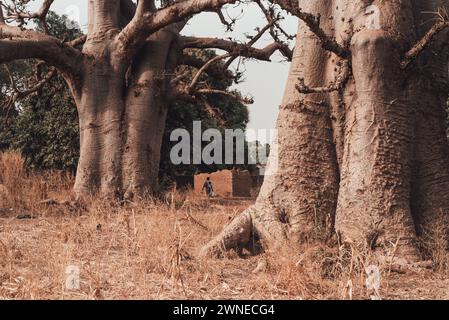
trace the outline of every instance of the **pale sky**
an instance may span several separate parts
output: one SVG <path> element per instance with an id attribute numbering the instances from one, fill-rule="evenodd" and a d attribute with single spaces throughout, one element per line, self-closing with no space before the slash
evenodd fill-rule
<path id="1" fill-rule="evenodd" d="M 245 81 L 235 87 L 245 95 L 250 94 L 256 102 L 249 106 L 250 118 L 249 129 L 264 129 L 269 130 L 274 128 L 289 68 L 289 63 L 279 54 L 275 54 L 271 63 L 251 60 L 245 63 Z M 203 13 L 194 17 L 182 32 L 186 35 L 203 36 L 226 38 L 230 37 L 243 41 L 245 40 L 245 34 L 255 34 L 254 30 L 256 26 L 262 27 L 266 24 L 265 19 L 260 11 L 254 4 L 237 7 L 228 6 L 226 12 L 231 17 L 239 17 L 234 32 L 227 32 L 215 13 Z M 87 25 L 87 0 L 56 0 L 51 9 L 60 14 L 66 14 L 72 19 L 78 22 L 84 30 Z M 287 17 L 283 24 L 286 30 L 291 34 L 295 34 L 297 26 L 297 18 Z M 256 46 L 261 47 L 271 42 L 268 33 Z M 258 139 L 264 142 L 270 139 L 267 132 L 267 140 L 258 135 Z M 35 0 L 35 5 L 40 4 L 42 0 Z"/>

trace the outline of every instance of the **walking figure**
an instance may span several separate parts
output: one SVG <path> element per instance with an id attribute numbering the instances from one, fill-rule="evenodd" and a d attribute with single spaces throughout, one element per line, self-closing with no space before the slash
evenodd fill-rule
<path id="1" fill-rule="evenodd" d="M 202 192 L 205 188 L 207 196 L 210 198 L 214 196 L 212 183 L 209 176 L 207 178 L 203 186 L 202 190 Z"/>

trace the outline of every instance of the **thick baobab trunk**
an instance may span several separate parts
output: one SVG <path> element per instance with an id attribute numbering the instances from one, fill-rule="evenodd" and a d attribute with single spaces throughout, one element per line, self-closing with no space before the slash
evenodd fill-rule
<path id="1" fill-rule="evenodd" d="M 406 256 L 417 257 L 415 242 L 416 238 L 410 205 L 410 189 L 412 157 L 414 106 L 410 93 L 412 88 L 406 79 L 407 75 L 400 67 L 401 55 L 416 39 L 411 26 L 414 22 L 411 1 L 404 1 L 389 1 L 378 5 L 382 13 L 378 20 L 383 29 L 364 29 L 353 35 L 351 43 L 353 74 L 355 86 L 355 99 L 346 112 L 345 145 L 343 155 L 338 205 L 336 213 L 336 229 L 341 235 L 344 241 L 365 240 L 371 247 L 389 243 L 397 243 L 400 251 Z M 356 19 L 355 24 L 363 25 Z"/>
<path id="2" fill-rule="evenodd" d="M 170 55 L 174 34 L 166 30 L 153 35 L 135 59 L 136 63 L 133 65 L 131 83 L 127 95 L 125 115 L 126 137 L 124 156 L 123 176 L 124 186 L 128 197 L 136 192 L 141 194 L 147 191 L 157 191 L 161 147 L 168 109 L 168 101 L 165 95 L 167 88 L 167 81 L 171 66 Z"/>
<path id="3" fill-rule="evenodd" d="M 126 90 L 124 74 L 114 76 L 115 70 L 101 70 L 96 63 L 89 78 L 84 81 L 81 98 L 78 106 L 80 122 L 80 157 L 75 186 L 76 194 L 90 193 L 99 190 L 102 194 L 120 196 L 125 192 L 127 197 L 137 194 L 156 191 L 157 187 L 161 145 L 167 112 L 167 104 L 164 98 L 166 77 L 165 58 L 168 52 L 168 44 L 149 42 L 142 50 L 142 56 L 138 63 L 132 68 L 130 81 L 133 83 Z"/>
<path id="4" fill-rule="evenodd" d="M 438 224 L 448 226 L 449 198 L 446 194 L 449 189 L 449 150 L 446 133 L 446 120 L 447 89 L 449 84 L 448 73 L 449 56 L 448 55 L 449 43 L 446 36 L 435 42 L 434 46 L 423 54 L 417 62 L 417 66 L 422 74 L 422 78 L 420 82 L 421 89 L 415 96 L 417 113 L 416 122 L 416 137 L 412 207 L 418 234 L 431 233 L 438 229 Z M 418 10 L 427 13 L 417 17 L 419 27 L 418 31 L 421 36 L 432 27 L 432 23 L 429 19 L 429 12 L 433 12 L 437 8 L 445 8 L 449 10 L 449 4 L 444 0 L 429 1 L 419 2 Z"/>
<path id="5" fill-rule="evenodd" d="M 78 107 L 80 127 L 80 157 L 78 165 L 75 186 L 76 194 L 82 194 L 97 190 L 105 194 L 113 194 L 120 190 L 121 186 L 120 176 L 122 145 L 122 116 L 124 108 L 123 87 L 123 80 L 120 75 L 114 76 L 113 70 L 106 66 L 102 68 L 98 62 L 89 72 L 83 84 L 81 97 L 78 102 Z"/>
<path id="6" fill-rule="evenodd" d="M 307 26 L 301 24 L 298 30 L 297 42 L 291 66 L 289 77 L 277 123 L 277 140 L 271 151 L 265 180 L 255 205 L 235 220 L 215 239 L 203 248 L 203 254 L 215 254 L 234 247 L 251 247 L 252 239 L 259 239 L 268 246 L 282 244 L 287 240 L 302 241 L 312 238 L 322 238 L 328 236 L 333 227 L 333 215 L 336 205 L 338 186 L 338 168 L 332 134 L 331 119 L 327 99 L 323 94 L 303 95 L 296 90 L 295 84 L 298 77 L 304 78 L 307 83 L 313 86 L 323 86 L 329 80 L 327 75 L 332 73 L 328 70 L 327 61 L 329 57 Z M 330 14 L 331 7 L 327 5 L 327 1 L 303 1 L 305 11 L 326 16 Z"/>
<path id="7" fill-rule="evenodd" d="M 340 241 L 349 244 L 360 244 L 383 253 L 391 252 L 410 261 L 421 259 L 416 242 L 417 232 L 435 222 L 438 216 L 448 216 L 449 197 L 445 191 L 449 186 L 448 144 L 444 132 L 444 105 L 447 98 L 448 55 L 428 50 L 406 69 L 401 67 L 401 60 L 410 47 L 433 26 L 422 22 L 429 20 L 422 11 L 435 12 L 441 6 L 448 6 L 447 1 L 422 1 L 402 0 L 380 1 L 298 1 L 303 11 L 321 15 L 321 28 L 342 45 L 347 46 L 352 55 L 347 59 L 353 71 L 337 92 L 305 95 L 297 93 L 293 85 L 301 78 L 301 87 L 324 87 L 336 79 L 335 74 L 342 62 L 336 55 L 324 51 L 318 38 L 301 23 L 297 38 L 297 44 L 283 103 L 277 125 L 279 131 L 278 150 L 279 163 L 277 173 L 266 177 L 260 194 L 255 205 L 233 221 L 220 235 L 203 248 L 202 254 L 216 254 L 226 249 L 248 246 L 252 239 L 270 240 L 261 243 L 266 247 L 282 245 L 287 238 L 302 241 L 316 237 L 317 227 L 337 233 Z M 441 50 L 443 43 L 439 43 L 433 50 Z M 268 170 L 274 169 L 271 162 Z"/>
<path id="8" fill-rule="evenodd" d="M 78 165 L 74 189 L 77 195 L 83 195 L 97 190 L 106 195 L 115 195 L 121 188 L 120 172 L 122 163 L 121 155 L 123 147 L 122 122 L 125 102 L 123 92 L 125 82 L 124 77 L 127 68 L 111 60 L 112 39 L 118 31 L 117 27 L 119 22 L 119 1 L 91 1 L 89 3 L 89 20 L 88 35 L 82 52 L 89 57 L 80 68 L 84 68 L 83 78 L 75 82 L 68 81 L 74 95 L 78 110 L 80 126 L 80 157 Z"/>
<path id="9" fill-rule="evenodd" d="M 80 156 L 74 190 L 78 196 L 99 191 L 103 195 L 118 197 L 156 191 L 157 186 L 161 145 L 167 112 L 167 102 L 165 101 L 166 83 L 170 73 L 170 56 L 173 42 L 177 32 L 162 30 L 152 35 L 131 62 L 131 66 L 115 55 L 116 50 L 113 40 L 118 31 L 119 20 L 118 15 L 119 1 L 103 2 L 90 2 L 90 13 L 96 12 L 96 16 L 89 19 L 94 22 L 89 26 L 88 36 L 83 49 L 84 54 L 90 56 L 84 66 L 84 77 L 79 84 L 68 79 L 78 107 L 80 123 Z"/>
<path id="10" fill-rule="evenodd" d="M 352 59 L 355 88 L 355 97 L 346 114 L 345 147 L 336 219 L 336 230 L 347 240 L 365 241 L 370 247 L 394 247 L 395 254 L 412 261 L 422 258 L 417 249 L 416 241 L 423 228 L 438 222 L 439 217 L 447 220 L 449 198 L 444 191 L 449 187 L 448 146 L 444 128 L 447 78 L 447 55 L 439 42 L 444 41 L 444 35 L 428 49 L 406 70 L 401 69 L 398 62 L 406 51 L 431 28 L 434 22 L 429 22 L 429 13 L 448 5 L 446 1 L 390 1 L 376 4 L 380 10 L 379 22 L 380 30 L 369 30 L 358 32 L 352 38 Z"/>

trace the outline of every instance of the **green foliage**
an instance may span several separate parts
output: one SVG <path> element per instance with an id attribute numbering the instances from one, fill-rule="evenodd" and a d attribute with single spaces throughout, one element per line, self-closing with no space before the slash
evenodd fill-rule
<path id="1" fill-rule="evenodd" d="M 79 137 L 77 113 L 76 107 L 69 91 L 61 75 L 56 75 L 48 83 L 35 93 L 18 102 L 14 105 L 0 111 L 0 149 L 12 149 L 19 150 L 24 157 L 29 168 L 38 169 L 48 169 L 75 170 L 77 165 L 79 150 Z M 35 68 L 37 61 L 31 60 L 27 61 L 16 61 L 7 65 L 19 89 L 28 88 L 36 81 Z M 61 39 L 72 40 L 82 35 L 81 30 L 76 28 L 67 29 L 69 20 L 64 16 L 60 16 L 50 11 L 47 17 L 48 29 L 50 34 Z M 0 99 L 4 103 L 10 86 L 9 76 L 6 68 L 1 68 L 0 73 L 0 80 L 2 84 Z M 45 75 L 49 69 L 45 66 L 40 69 L 40 74 Z"/>
<path id="2" fill-rule="evenodd" d="M 10 148 L 20 150 L 26 160 L 26 164 L 31 168 L 36 169 L 53 169 L 68 170 L 75 171 L 79 155 L 79 133 L 76 107 L 62 79 L 58 76 L 40 91 L 38 95 L 31 96 L 21 102 L 22 108 L 13 125 L 12 129 L 13 133 Z"/>

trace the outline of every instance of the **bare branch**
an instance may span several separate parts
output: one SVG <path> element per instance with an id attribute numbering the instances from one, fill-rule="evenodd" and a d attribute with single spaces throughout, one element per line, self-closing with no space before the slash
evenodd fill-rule
<path id="1" fill-rule="evenodd" d="M 39 90 L 54 77 L 57 73 L 56 69 L 52 66 L 47 73 L 35 84 L 32 86 L 26 89 L 19 92 L 20 96 L 19 98 L 23 98 Z"/>
<path id="2" fill-rule="evenodd" d="M 232 19 L 230 22 L 226 20 L 226 18 L 224 16 L 222 11 L 221 10 L 217 10 L 214 12 L 216 12 L 222 24 L 226 26 L 227 27 L 227 31 L 232 31 L 236 21 L 235 19 Z"/>
<path id="3" fill-rule="evenodd" d="M 298 83 L 296 84 L 296 88 L 299 92 L 304 94 L 321 93 L 328 93 L 336 91 L 339 91 L 343 89 L 346 83 L 349 78 L 350 72 L 349 62 L 347 60 L 343 60 L 340 65 L 338 74 L 335 80 L 327 86 L 323 87 L 310 87 L 306 85 L 303 78 L 298 78 Z"/>
<path id="4" fill-rule="evenodd" d="M 255 48 L 248 44 L 244 44 L 238 43 L 233 41 L 216 38 L 183 37 L 181 37 L 181 46 L 184 48 L 190 48 L 205 49 L 212 48 L 219 49 L 223 50 L 227 52 L 232 56 L 239 56 L 256 59 L 264 61 L 271 61 L 270 58 L 276 50 L 282 49 L 285 45 L 276 42 L 269 45 L 261 49 Z"/>
<path id="5" fill-rule="evenodd" d="M 76 49 L 56 38 L 48 35 L 31 30 L 4 24 L 0 24 L 0 63 L 10 62 L 14 60 L 34 58 L 46 61 L 48 64 L 52 65 L 65 72 L 76 75 L 81 72 L 80 67 L 83 57 L 82 53 Z"/>
<path id="6" fill-rule="evenodd" d="M 150 35 L 163 28 L 174 23 L 180 22 L 198 13 L 206 11 L 216 11 L 226 4 L 234 3 L 238 0 L 183 0 L 167 6 L 154 12 L 142 4 L 142 9 L 137 9 L 135 15 L 131 21 L 118 35 L 116 39 L 116 46 L 119 53 L 124 59 L 130 59 Z M 142 3 L 147 1 L 145 1 L 139 2 Z"/>
<path id="7" fill-rule="evenodd" d="M 241 97 L 231 92 L 217 89 L 212 89 L 205 88 L 201 89 L 195 90 L 196 94 L 205 95 L 215 94 L 224 95 L 232 98 L 244 104 L 253 104 L 255 99 L 251 98 Z"/>
<path id="8" fill-rule="evenodd" d="M 217 61 L 225 59 L 231 56 L 230 54 L 223 54 L 225 55 L 217 56 L 215 57 L 210 60 L 201 67 L 193 78 L 187 90 L 187 92 L 192 93 L 194 90 L 201 76 L 209 66 Z"/>
<path id="9" fill-rule="evenodd" d="M 5 63 L 4 67 L 8 75 L 13 93 L 9 98 L 8 101 L 4 107 L 8 108 L 15 104 L 18 101 L 38 91 L 56 75 L 56 68 L 50 68 L 46 75 L 43 77 L 32 86 L 22 90 L 19 89 L 12 73 L 7 65 Z"/>
<path id="10" fill-rule="evenodd" d="M 417 58 L 420 53 L 425 49 L 438 34 L 447 29 L 449 29 L 449 20 L 445 19 L 435 24 L 426 34 L 405 54 L 404 58 L 401 62 L 401 68 L 406 69 L 413 60 Z"/>
<path id="11" fill-rule="evenodd" d="M 270 33 L 274 39 L 279 41 L 279 39 L 276 33 L 275 32 L 274 27 L 275 27 L 289 40 L 294 40 L 295 36 L 288 33 L 281 27 L 277 20 L 281 19 L 278 17 L 274 17 L 275 13 L 273 8 L 268 9 L 264 6 L 260 0 L 255 0 L 256 4 L 257 4 L 264 14 L 266 18 L 269 23 L 273 23 L 273 25 L 271 28 Z"/>
<path id="12" fill-rule="evenodd" d="M 17 22 L 19 26 L 25 25 L 27 20 L 35 19 L 38 20 L 40 25 L 47 34 L 48 32 L 46 21 L 46 17 L 50 8 L 54 1 L 55 0 L 44 0 L 40 7 L 37 11 L 33 12 L 26 11 L 22 3 L 19 2 L 17 5 L 15 1 L 13 1 L 14 6 L 9 6 L 4 4 L 0 4 L 6 8 L 7 13 L 4 17 L 5 21 L 13 21 Z"/>
<path id="13" fill-rule="evenodd" d="M 321 42 L 321 44 L 324 49 L 334 53 L 341 58 L 345 59 L 349 58 L 351 54 L 349 50 L 345 48 L 341 45 L 333 38 L 327 35 L 320 25 L 321 23 L 321 17 L 308 13 L 303 12 L 299 5 L 298 1 L 288 0 L 270 0 L 270 2 L 279 5 L 283 9 L 287 11 L 296 16 L 303 21 L 304 21 L 311 31 L 313 33 L 318 37 Z"/>
<path id="14" fill-rule="evenodd" d="M 196 102 L 199 96 L 201 100 L 204 96 L 217 94 L 218 95 L 223 95 L 231 98 L 244 104 L 253 104 L 254 102 L 253 98 L 242 97 L 239 95 L 232 92 L 226 91 L 224 90 L 207 88 L 197 89 L 192 93 L 190 93 L 187 91 L 185 86 L 179 86 L 174 91 L 173 98 L 190 101 L 191 102 Z"/>
<path id="15" fill-rule="evenodd" d="M 191 96 L 197 94 L 219 94 L 231 96 L 243 103 L 252 103 L 253 99 L 248 99 L 237 97 L 231 92 L 216 89 L 206 88 L 197 88 L 202 74 L 206 72 L 209 68 L 217 62 L 225 59 L 230 58 L 224 67 L 226 71 L 230 63 L 237 57 L 253 58 L 269 62 L 271 57 L 276 50 L 282 51 L 283 48 L 288 46 L 278 40 L 262 49 L 252 47 L 267 31 L 271 29 L 276 20 L 272 19 L 264 28 L 260 29 L 256 35 L 250 38 L 250 40 L 246 43 L 238 43 L 234 41 L 215 38 L 180 37 L 179 38 L 179 44 L 182 49 L 189 48 L 204 49 L 211 48 L 220 49 L 225 51 L 228 53 L 222 55 L 216 56 L 203 64 L 193 78 L 190 84 L 185 86 L 180 90 L 186 94 Z M 180 81 L 179 77 L 176 81 Z"/>

